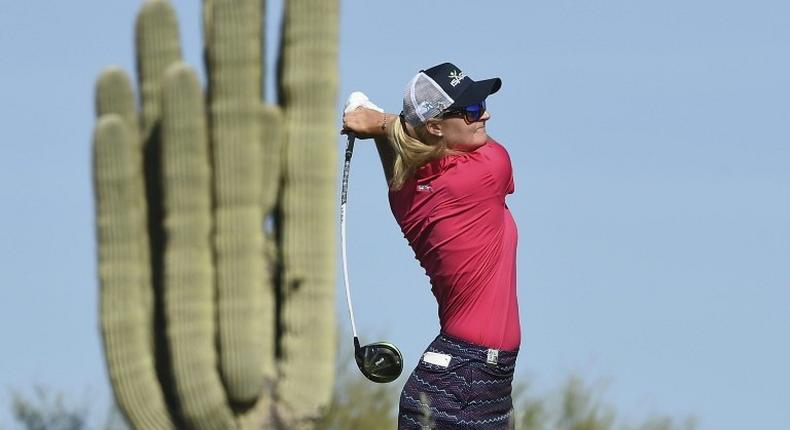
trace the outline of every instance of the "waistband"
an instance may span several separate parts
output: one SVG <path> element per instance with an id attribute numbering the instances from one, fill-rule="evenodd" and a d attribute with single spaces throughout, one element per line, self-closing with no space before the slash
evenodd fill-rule
<path id="1" fill-rule="evenodd" d="M 440 333 L 431 344 L 428 349 L 430 351 L 449 354 L 455 356 L 491 365 L 495 365 L 504 369 L 512 369 L 515 365 L 518 350 L 512 351 L 505 351 L 478 345 Z"/>

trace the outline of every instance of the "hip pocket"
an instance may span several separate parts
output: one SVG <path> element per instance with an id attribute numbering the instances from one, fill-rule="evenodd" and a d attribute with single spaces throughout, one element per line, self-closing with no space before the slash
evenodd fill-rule
<path id="1" fill-rule="evenodd" d="M 468 370 L 469 360 L 457 357 L 450 357 L 445 366 L 440 357 L 427 353 L 420 360 L 413 374 L 413 384 L 417 394 L 441 398 L 461 403 L 465 398 L 470 385 Z"/>

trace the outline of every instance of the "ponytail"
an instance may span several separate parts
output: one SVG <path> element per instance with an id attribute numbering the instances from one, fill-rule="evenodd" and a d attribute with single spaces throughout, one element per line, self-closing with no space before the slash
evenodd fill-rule
<path id="1" fill-rule="evenodd" d="M 414 127 L 414 131 L 418 138 L 410 136 L 404 126 L 403 119 L 394 121 L 390 130 L 389 139 L 394 151 L 393 169 L 390 184 L 391 190 L 399 190 L 407 180 L 414 176 L 417 169 L 428 162 L 442 157 L 451 152 L 444 144 L 429 145 L 423 142 L 427 132 L 423 125 Z"/>

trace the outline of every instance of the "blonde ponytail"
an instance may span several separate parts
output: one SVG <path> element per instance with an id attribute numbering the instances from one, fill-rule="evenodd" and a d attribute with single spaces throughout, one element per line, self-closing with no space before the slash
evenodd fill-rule
<path id="1" fill-rule="evenodd" d="M 414 131 L 418 138 L 411 137 L 404 127 L 403 120 L 399 118 L 392 122 L 389 133 L 389 139 L 394 151 L 393 169 L 390 184 L 391 190 L 399 190 L 407 180 L 414 176 L 417 169 L 428 162 L 442 157 L 452 152 L 442 143 L 431 145 L 424 143 L 427 132 L 424 126 L 415 127 Z"/>

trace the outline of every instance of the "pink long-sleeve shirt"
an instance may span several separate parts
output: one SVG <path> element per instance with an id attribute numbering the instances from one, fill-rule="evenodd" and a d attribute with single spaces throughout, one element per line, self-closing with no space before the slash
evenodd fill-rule
<path id="1" fill-rule="evenodd" d="M 516 350 L 520 344 L 520 327 L 517 297 L 516 263 L 517 227 L 504 199 L 515 190 L 509 153 L 498 143 L 489 139 L 484 145 L 472 151 L 446 156 L 420 167 L 413 178 L 406 182 L 402 188 L 389 193 L 390 205 L 394 216 L 421 265 L 430 279 L 433 293 L 437 301 L 440 324 L 443 333 L 478 345 L 505 350 Z"/>

